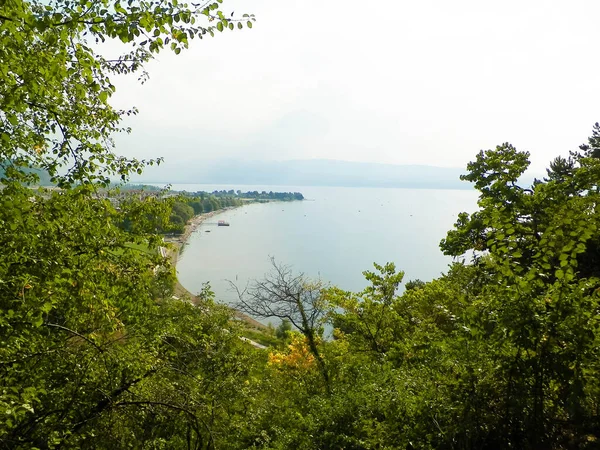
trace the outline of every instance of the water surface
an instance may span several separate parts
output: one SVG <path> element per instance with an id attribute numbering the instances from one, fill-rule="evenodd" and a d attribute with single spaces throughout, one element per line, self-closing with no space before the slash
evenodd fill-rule
<path id="1" fill-rule="evenodd" d="M 359 291 L 367 285 L 361 271 L 373 269 L 372 262 L 383 264 L 390 261 L 406 273 L 405 281 L 413 279 L 431 280 L 446 270 L 451 258 L 444 256 L 439 249 L 439 242 L 455 222 L 457 214 L 462 211 L 472 212 L 476 207 L 477 192 L 461 190 L 398 189 L 322 187 L 173 185 L 173 189 L 190 191 L 223 189 L 288 191 L 301 191 L 308 200 L 295 202 L 279 202 L 249 205 L 226 212 L 207 220 L 190 238 L 178 263 L 177 270 L 180 283 L 192 292 L 199 292 L 203 282 L 209 281 L 219 301 L 233 302 L 237 298 L 226 280 L 231 280 L 243 287 L 250 280 L 263 277 L 270 268 L 270 256 L 313 278 L 320 278 L 347 290 Z M 226 220 L 232 225 L 228 227 L 216 227 L 217 220 Z"/>

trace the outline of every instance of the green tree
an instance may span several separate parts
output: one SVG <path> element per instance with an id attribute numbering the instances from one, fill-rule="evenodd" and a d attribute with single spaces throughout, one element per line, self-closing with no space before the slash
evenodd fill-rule
<path id="1" fill-rule="evenodd" d="M 136 110 L 118 111 L 108 103 L 115 89 L 109 77 L 116 74 L 143 72 L 143 64 L 165 47 L 178 53 L 192 40 L 241 23 L 219 11 L 220 1 L 193 5 L 161 0 L 123 3 L 104 1 L 33 1 L 9 0 L 0 3 L 0 161 L 3 187 L 0 198 L 0 375 L 0 445 L 5 448 L 124 448 L 138 442 L 141 447 L 184 448 L 230 447 L 248 390 L 240 388 L 252 367 L 253 356 L 238 338 L 227 309 L 214 305 L 209 294 L 196 301 L 197 306 L 172 298 L 175 271 L 155 248 L 163 244 L 158 232 L 167 228 L 172 204 L 153 195 L 141 199 L 133 196 L 106 197 L 96 183 L 107 185 L 114 175 L 126 180 L 130 173 L 140 172 L 147 162 L 120 157 L 113 152 L 112 134 L 123 130 L 121 120 Z M 39 181 L 38 170 L 47 171 L 62 190 L 32 190 L 24 182 Z M 101 43 L 109 38 L 123 43 L 123 53 L 111 60 L 103 57 Z M 186 205 L 180 211 L 186 216 L 193 209 Z"/>
<path id="2" fill-rule="evenodd" d="M 333 288 L 328 290 L 325 296 L 333 306 L 332 318 L 334 326 L 354 336 L 359 336 L 363 342 L 361 346 L 378 353 L 384 353 L 388 351 L 392 342 L 400 336 L 394 337 L 391 324 L 394 320 L 393 304 L 396 299 L 396 292 L 405 272 L 397 272 L 393 263 L 389 263 L 384 266 L 374 263 L 375 267 L 379 273 L 368 271 L 362 273 L 371 284 L 362 292 L 356 295 Z"/>
<path id="3" fill-rule="evenodd" d="M 405 289 L 408 290 L 417 289 L 422 288 L 425 284 L 425 282 L 419 279 L 409 280 L 405 285 Z"/>
<path id="4" fill-rule="evenodd" d="M 4 180 L 19 179 L 36 179 L 36 175 L 23 169 L 35 167 L 46 171 L 62 186 L 76 182 L 97 180 L 107 184 L 111 175 L 117 175 L 125 180 L 130 173 L 141 172 L 145 164 L 157 161 L 141 161 L 116 155 L 113 150 L 112 134 L 128 130 L 122 126 L 122 118 L 137 113 L 136 109 L 117 110 L 108 103 L 115 90 L 110 75 L 140 72 L 147 61 L 164 48 L 169 48 L 176 53 L 187 47 L 190 40 L 204 37 L 234 26 L 251 25 L 254 17 L 226 17 L 220 9 L 220 1 L 190 5 L 173 0 L 154 0 L 135 2 L 77 0 L 73 1 L 7 0 L 0 4 L 0 161 L 5 171 Z M 102 55 L 102 43 L 109 39 L 123 43 L 123 54 L 108 58 Z"/>
<path id="5" fill-rule="evenodd" d="M 314 281 L 309 280 L 302 274 L 294 274 L 291 267 L 279 264 L 271 257 L 272 271 L 261 280 L 256 281 L 241 292 L 236 285 L 231 283 L 238 295 L 239 301 L 235 304 L 238 309 L 254 317 L 267 319 L 272 318 L 289 321 L 306 339 L 310 351 L 316 360 L 325 385 L 325 389 L 329 392 L 330 388 L 329 372 L 320 350 L 321 337 L 326 305 L 320 293 L 325 286 L 320 280 Z"/>
<path id="6" fill-rule="evenodd" d="M 193 217 L 194 213 L 193 208 L 189 205 L 181 201 L 175 201 L 172 206 L 172 213 L 181 217 L 186 221 Z"/>
<path id="7" fill-rule="evenodd" d="M 280 325 L 276 328 L 275 333 L 276 337 L 283 340 L 287 338 L 288 332 L 292 330 L 292 326 L 290 321 L 287 319 L 283 319 Z"/>
<path id="8" fill-rule="evenodd" d="M 193 208 L 195 216 L 203 213 L 203 208 L 202 204 L 200 200 L 194 200 L 189 203 L 189 205 Z"/>
<path id="9" fill-rule="evenodd" d="M 473 181 L 480 192 L 480 210 L 470 216 L 463 214 L 441 246 L 446 253 L 457 256 L 468 250 L 485 250 L 486 255 L 478 258 L 478 268 L 490 276 L 490 282 L 479 297 L 472 312 L 479 319 L 470 325 L 494 344 L 489 347 L 490 356 L 498 362 L 493 371 L 498 409 L 503 412 L 496 420 L 501 435 L 493 438 L 506 445 L 534 448 L 565 440 L 573 433 L 580 439 L 597 426 L 593 395 L 599 389 L 592 373 L 596 371 L 597 309 L 599 234 L 600 218 L 596 206 L 600 200 L 597 181 L 600 177 L 600 164 L 591 152 L 573 154 L 569 160 L 560 159 L 553 162 L 547 179 L 524 189 L 517 184 L 517 179 L 528 166 L 527 155 L 506 144 L 493 151 L 481 152 L 476 161 L 468 165 L 470 173 L 463 178 Z"/>
<path id="10" fill-rule="evenodd" d="M 204 212 L 210 212 L 214 210 L 212 202 L 207 198 L 206 197 L 203 201 L 202 199 L 202 208 Z"/>

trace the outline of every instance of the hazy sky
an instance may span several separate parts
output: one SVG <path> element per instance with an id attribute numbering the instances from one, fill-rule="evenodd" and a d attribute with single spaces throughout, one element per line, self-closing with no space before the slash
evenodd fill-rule
<path id="1" fill-rule="evenodd" d="M 222 32 L 214 38 L 191 41 L 190 49 L 176 56 L 167 51 L 147 66 L 152 79 L 143 86 L 137 86 L 135 79 L 119 80 L 116 101 L 118 106 L 137 106 L 141 113 L 128 123 L 135 129 L 131 135 L 117 138 L 120 153 L 141 157 L 163 156 L 176 163 L 220 158 L 263 159 L 299 159 L 320 158 L 389 163 L 464 166 L 478 151 L 507 141 L 532 153 L 533 170 L 542 171 L 550 159 L 577 147 L 590 133 L 593 123 L 600 120 L 600 60 L 598 56 L 600 4 L 599 0 L 543 1 L 426 0 L 422 1 L 382 0 L 376 2 L 319 0 L 224 0 L 223 12 L 256 13 L 257 21 L 251 29 Z"/>

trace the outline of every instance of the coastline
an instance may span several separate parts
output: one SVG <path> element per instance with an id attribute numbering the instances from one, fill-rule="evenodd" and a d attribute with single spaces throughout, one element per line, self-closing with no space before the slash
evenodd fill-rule
<path id="1" fill-rule="evenodd" d="M 239 206 L 232 206 L 222 209 L 216 211 L 212 211 L 207 213 L 203 213 L 192 217 L 185 226 L 182 234 L 172 238 L 173 239 L 166 239 L 165 241 L 179 246 L 180 248 L 186 243 L 189 238 L 205 220 L 213 217 L 224 212 L 238 208 L 245 205 Z"/>
<path id="2" fill-rule="evenodd" d="M 185 226 L 182 234 L 170 239 L 165 239 L 166 243 L 171 245 L 167 252 L 167 256 L 170 260 L 172 265 L 176 269 L 180 253 L 190 237 L 204 221 L 225 212 L 242 207 L 248 204 L 237 206 L 231 206 L 226 208 L 197 215 L 191 218 Z M 268 328 L 265 325 L 230 306 L 234 314 L 234 317 L 244 322 L 250 326 L 259 330 L 264 330 Z M 195 305 L 198 301 L 198 297 L 188 290 L 176 279 L 174 295 L 179 298 L 189 298 Z"/>

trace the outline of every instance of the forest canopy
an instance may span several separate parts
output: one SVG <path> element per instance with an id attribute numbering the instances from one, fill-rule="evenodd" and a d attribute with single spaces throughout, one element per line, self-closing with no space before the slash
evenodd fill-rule
<path id="1" fill-rule="evenodd" d="M 362 292 L 350 292 L 312 280 L 275 261 L 273 274 L 240 293 L 240 308 L 267 316 L 276 314 L 288 321 L 276 330 L 249 330 L 206 286 L 195 298 L 174 297 L 175 273 L 170 260 L 154 250 L 165 245 L 161 233 L 222 198 L 215 195 L 190 202 L 156 196 L 125 196 L 115 203 L 97 192 L 114 177 L 124 180 L 154 161 L 140 161 L 117 155 L 110 137 L 123 130 L 122 119 L 136 110 L 120 111 L 110 106 L 113 75 L 136 72 L 144 78 L 143 64 L 165 47 L 179 54 L 193 40 L 234 28 L 251 27 L 253 18 L 222 13 L 220 1 L 186 5 L 173 0 L 128 2 L 8 0 L 0 4 L 0 164 L 3 168 L 0 220 L 0 448 L 129 448 L 400 449 L 597 448 L 600 437 L 599 270 L 600 264 L 600 125 L 596 124 L 586 145 L 551 162 L 546 177 L 526 187 L 518 184 L 529 163 L 529 154 L 507 143 L 478 153 L 463 177 L 479 191 L 478 211 L 461 214 L 440 247 L 458 260 L 436 280 L 404 282 L 404 273 L 388 262 L 363 273 L 368 285 Z M 115 59 L 103 58 L 96 45 L 108 39 L 121 41 L 123 53 Z M 60 189 L 33 189 L 38 169 L 48 172 Z M 248 333 L 262 334 L 270 346 L 263 350 L 248 343 Z M 327 327 L 334 331 L 330 340 L 323 333 Z"/>

